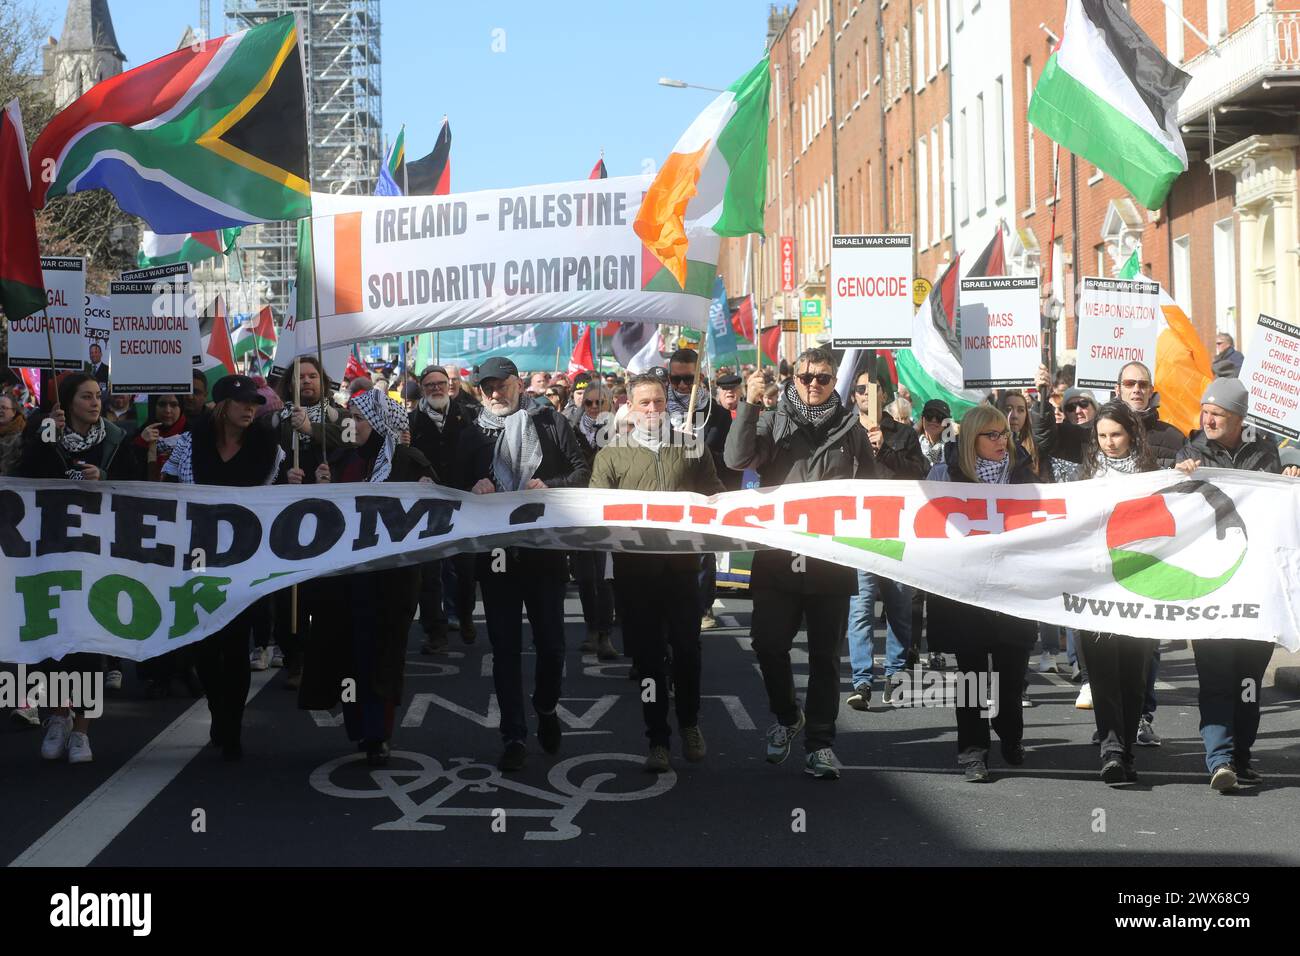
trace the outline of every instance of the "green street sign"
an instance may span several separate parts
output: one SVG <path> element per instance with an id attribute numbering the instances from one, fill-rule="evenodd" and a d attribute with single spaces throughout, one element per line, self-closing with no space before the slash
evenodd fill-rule
<path id="1" fill-rule="evenodd" d="M 805 299 L 800 301 L 802 309 L 801 316 L 811 318 L 820 318 L 822 314 L 822 301 L 819 299 Z"/>

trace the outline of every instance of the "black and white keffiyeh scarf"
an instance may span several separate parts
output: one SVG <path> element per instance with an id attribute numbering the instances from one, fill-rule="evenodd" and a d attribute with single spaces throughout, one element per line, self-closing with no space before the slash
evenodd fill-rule
<path id="1" fill-rule="evenodd" d="M 59 444 L 64 450 L 73 455 L 83 454 L 103 442 L 106 436 L 106 429 L 104 421 L 101 417 L 90 427 L 85 436 L 80 435 L 70 428 L 65 428 Z M 65 469 L 65 477 L 75 480 L 84 480 L 83 474 L 80 469 L 74 468 Z"/>
<path id="2" fill-rule="evenodd" d="M 792 416 L 797 423 L 807 425 L 815 430 L 820 430 L 832 419 L 843 404 L 837 391 L 832 391 L 826 401 L 819 405 L 813 406 L 808 405 L 800 398 L 792 378 L 785 383 L 783 399 L 788 403 Z"/>
<path id="3" fill-rule="evenodd" d="M 504 416 L 495 415 L 485 404 L 476 421 L 485 432 L 497 434 L 492 471 L 494 483 L 499 491 L 514 491 L 523 490 L 528 481 L 533 478 L 542 460 L 542 451 L 536 425 L 522 403 L 528 399 L 521 395 L 521 403 L 515 410 Z"/>
<path id="4" fill-rule="evenodd" d="M 325 407 L 320 401 L 302 406 L 307 415 L 309 422 L 317 426 L 325 420 Z M 282 413 L 282 421 L 291 422 L 296 407 L 292 401 L 286 401 Z M 311 433 L 299 433 L 298 438 L 300 448 L 310 447 L 312 440 Z"/>
<path id="5" fill-rule="evenodd" d="M 688 418 L 689 393 L 682 395 L 669 385 L 667 389 L 667 405 L 668 417 L 674 429 L 682 429 L 686 423 Z M 708 411 L 710 404 L 710 394 L 708 388 L 701 386 L 697 391 L 695 412 Z"/>
<path id="6" fill-rule="evenodd" d="M 1132 453 L 1122 458 L 1108 458 L 1103 451 L 1098 450 L 1095 463 L 1096 467 L 1095 475 L 1099 477 L 1108 473 L 1127 474 L 1136 474 L 1138 470 L 1136 453 Z"/>
<path id="7" fill-rule="evenodd" d="M 983 483 L 1005 483 L 1010 472 L 1010 455 L 1008 454 L 1000 460 L 992 461 L 977 456 L 976 463 L 978 480 Z"/>
<path id="8" fill-rule="evenodd" d="M 373 483 L 384 482 L 391 472 L 393 459 L 399 435 L 409 428 L 409 420 L 405 409 L 374 388 L 356 394 L 349 404 L 354 413 L 364 418 L 381 437 L 382 442 L 368 480 Z"/>
<path id="9" fill-rule="evenodd" d="M 418 411 L 425 415 L 435 426 L 439 431 L 443 430 L 450 407 L 450 398 L 444 398 L 444 407 L 440 409 L 436 408 L 428 397 L 422 397 L 418 404 Z"/>

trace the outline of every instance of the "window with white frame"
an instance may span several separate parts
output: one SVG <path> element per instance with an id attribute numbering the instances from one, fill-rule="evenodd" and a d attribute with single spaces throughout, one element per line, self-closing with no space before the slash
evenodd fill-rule
<path id="1" fill-rule="evenodd" d="M 912 90 L 912 50 L 910 36 L 910 26 L 904 26 L 903 29 L 901 43 L 902 55 L 906 58 L 902 68 L 902 78 L 905 90 Z"/>
<path id="2" fill-rule="evenodd" d="M 918 205 L 915 230 L 917 250 L 928 247 L 928 223 L 929 217 L 928 200 L 929 194 L 928 171 L 928 147 L 926 139 L 923 135 L 916 141 L 916 161 L 917 181 L 916 198 Z"/>
<path id="3" fill-rule="evenodd" d="M 1228 0 L 1207 0 L 1207 35 L 1211 42 L 1217 41 L 1226 35 L 1228 19 Z"/>
<path id="4" fill-rule="evenodd" d="M 1182 63 L 1184 56 L 1184 25 L 1182 20 L 1183 6 L 1182 0 L 1167 0 L 1165 8 L 1166 47 L 1165 52 L 1168 59 L 1175 64 Z"/>
<path id="5" fill-rule="evenodd" d="M 984 96 L 981 92 L 976 97 L 973 122 L 974 142 L 972 148 L 975 169 L 972 178 L 975 193 L 976 214 L 982 214 L 987 206 L 987 182 L 985 106 Z"/>
<path id="6" fill-rule="evenodd" d="M 901 98 L 902 90 L 902 78 L 904 74 L 903 68 L 902 57 L 899 40 L 895 38 L 893 46 L 894 69 L 893 82 L 893 100 L 896 101 Z"/>
<path id="7" fill-rule="evenodd" d="M 1026 141 L 1026 171 L 1027 199 L 1026 208 L 1028 212 L 1036 209 L 1036 147 L 1034 126 L 1026 119 L 1025 129 Z M 1032 96 L 1033 86 L 1033 79 L 1032 58 L 1026 58 L 1024 62 L 1024 74 L 1027 100 Z"/>
<path id="8" fill-rule="evenodd" d="M 995 178 L 994 198 L 998 203 L 1006 200 L 1005 134 L 1004 111 L 1004 78 L 1000 76 L 995 79 L 992 103 L 992 118 L 995 148 L 992 165 Z"/>
<path id="9" fill-rule="evenodd" d="M 1173 265 L 1174 299 L 1186 314 L 1191 315 L 1191 263 L 1190 236 L 1185 235 L 1175 238 L 1173 245 Z"/>
<path id="10" fill-rule="evenodd" d="M 942 68 L 948 66 L 948 14 L 947 7 L 949 0 L 933 0 L 937 8 L 935 18 L 938 23 L 938 48 L 939 52 L 938 65 Z"/>
<path id="11" fill-rule="evenodd" d="M 931 128 L 929 136 L 929 152 L 930 162 L 929 179 L 931 191 L 930 204 L 930 232 L 932 244 L 937 244 L 940 239 L 940 214 L 942 199 L 940 189 L 940 170 L 943 164 L 940 151 L 938 126 Z"/>
<path id="12" fill-rule="evenodd" d="M 968 151 L 968 121 L 967 112 L 964 108 L 959 112 L 957 133 L 956 191 L 958 198 L 960 212 L 959 217 L 962 224 L 966 223 L 969 218 L 969 203 L 970 193 L 968 187 L 969 180 Z"/>
<path id="13" fill-rule="evenodd" d="M 884 95 L 886 109 L 892 101 L 892 80 L 891 53 L 887 48 L 884 53 L 883 73 Z"/>
<path id="14" fill-rule="evenodd" d="M 914 31 L 915 45 L 915 53 L 913 59 L 913 81 L 914 87 L 918 92 L 924 89 L 926 82 L 926 61 L 924 44 L 925 38 L 925 21 L 924 6 L 918 6 L 915 10 L 915 27 Z"/>
<path id="15" fill-rule="evenodd" d="M 928 59 L 928 75 L 932 80 L 937 76 L 939 53 L 937 34 L 938 28 L 938 15 L 936 7 L 942 5 L 943 0 L 928 0 L 928 9 L 926 13 L 926 19 L 928 31 L 927 35 Z"/>
<path id="16" fill-rule="evenodd" d="M 945 239 L 952 235 L 952 205 L 953 205 L 951 157 L 952 138 L 951 117 L 943 119 L 941 131 L 942 209 L 942 234 Z"/>
<path id="17" fill-rule="evenodd" d="M 812 94 L 812 101 L 813 105 L 812 114 L 812 127 L 810 139 L 815 137 L 822 124 L 821 85 L 819 81 L 814 87 Z"/>
<path id="18" fill-rule="evenodd" d="M 1236 293 L 1235 236 L 1233 219 L 1229 217 L 1215 222 L 1213 229 L 1215 306 L 1216 330 L 1236 335 Z"/>

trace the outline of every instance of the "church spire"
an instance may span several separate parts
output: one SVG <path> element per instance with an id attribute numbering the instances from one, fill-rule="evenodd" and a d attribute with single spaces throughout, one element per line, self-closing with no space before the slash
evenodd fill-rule
<path id="1" fill-rule="evenodd" d="M 66 52 L 104 51 L 124 62 L 126 58 L 119 48 L 108 7 L 107 0 L 69 0 L 63 32 L 59 40 L 59 50 Z"/>

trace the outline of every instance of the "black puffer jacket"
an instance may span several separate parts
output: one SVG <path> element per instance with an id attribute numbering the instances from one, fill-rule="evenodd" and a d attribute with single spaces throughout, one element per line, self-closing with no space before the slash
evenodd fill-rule
<path id="1" fill-rule="evenodd" d="M 881 477 L 866 430 L 861 427 L 856 416 L 840 406 L 827 423 L 817 430 L 797 421 L 787 400 L 783 396 L 776 409 L 764 411 L 759 406 L 741 402 L 726 439 L 724 464 L 733 470 L 756 469 L 763 488 L 791 483 Z M 857 594 L 857 577 L 855 569 L 809 558 L 804 573 L 793 570 L 794 554 L 780 550 L 763 550 L 756 553 L 751 572 L 751 586 L 805 594 L 848 595 Z"/>
<path id="2" fill-rule="evenodd" d="M 881 413 L 880 425 L 883 437 L 881 449 L 875 454 L 878 466 L 882 472 L 881 477 L 891 477 L 896 479 L 923 480 L 930 470 L 930 463 L 922 451 L 918 434 L 911 426 L 900 424 L 887 413 Z"/>
<path id="3" fill-rule="evenodd" d="M 1198 460 L 1202 466 L 1281 474 L 1282 466 L 1277 446 L 1266 437 L 1261 437 L 1252 442 L 1243 442 L 1234 450 L 1230 450 L 1216 441 L 1207 438 L 1203 431 L 1195 431 L 1177 453 L 1176 461 Z"/>

